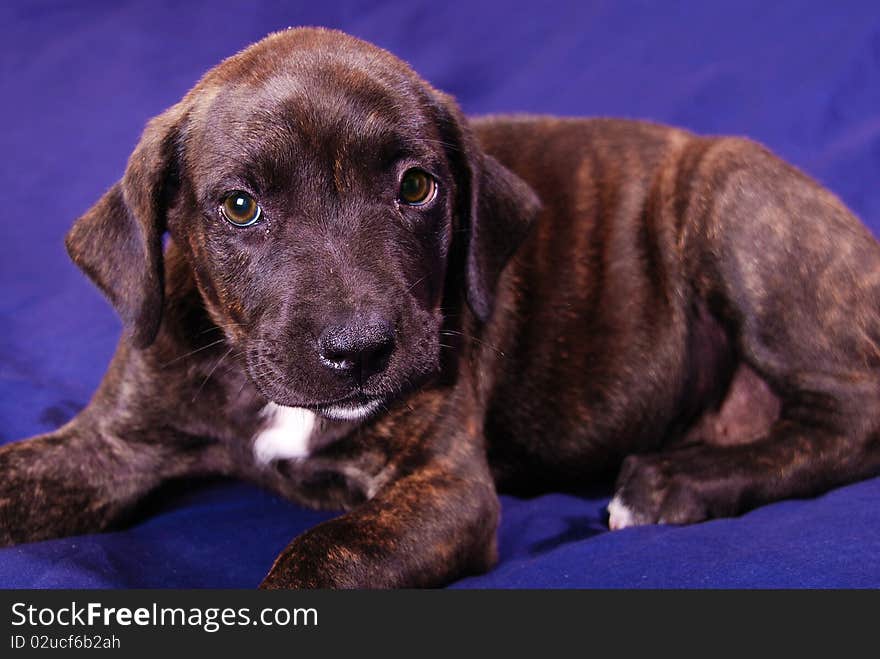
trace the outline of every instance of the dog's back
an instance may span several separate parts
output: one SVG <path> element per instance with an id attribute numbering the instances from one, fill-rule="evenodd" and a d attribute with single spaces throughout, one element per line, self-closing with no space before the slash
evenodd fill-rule
<path id="1" fill-rule="evenodd" d="M 535 116 L 492 116 L 472 121 L 484 149 L 535 188 L 544 205 L 533 232 L 515 255 L 499 287 L 498 304 L 504 308 L 487 331 L 484 359 L 493 365 L 494 384 L 487 388 L 487 436 L 493 469 L 502 487 L 518 490 L 584 486 L 590 475 L 616 470 L 626 455 L 694 441 L 725 446 L 748 443 L 765 437 L 780 415 L 779 384 L 756 372 L 738 344 L 742 316 L 720 297 L 713 274 L 729 265 L 717 262 L 725 248 L 724 238 L 711 245 L 711 234 L 725 231 L 712 218 L 717 209 L 699 191 L 737 187 L 744 157 L 756 176 L 766 175 L 784 188 L 791 177 L 807 202 L 833 206 L 835 222 L 847 228 L 869 261 L 877 243 L 834 197 L 751 141 L 734 138 L 709 138 L 646 122 L 611 119 L 565 119 Z M 788 226 L 816 249 L 837 248 L 827 231 L 781 209 L 766 216 L 779 226 Z M 778 264 L 782 278 L 805 276 L 801 257 L 785 246 Z M 741 251 L 761 248 L 730 232 L 730 240 Z M 727 224 L 755 225 L 758 217 L 730 218 Z M 764 198 L 757 203 L 771 209 L 774 200 Z M 733 272 L 720 275 L 735 287 Z"/>

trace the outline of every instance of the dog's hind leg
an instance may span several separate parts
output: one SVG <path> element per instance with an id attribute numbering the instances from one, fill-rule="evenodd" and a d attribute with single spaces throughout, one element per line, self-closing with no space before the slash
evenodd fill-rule
<path id="1" fill-rule="evenodd" d="M 613 529 L 652 523 L 688 524 L 716 517 L 737 515 L 759 505 L 783 498 L 814 495 L 834 486 L 880 474 L 880 446 L 875 437 L 868 441 L 853 438 L 844 431 L 821 430 L 787 419 L 776 424 L 767 437 L 755 443 L 730 446 L 697 444 L 659 453 L 629 456 L 624 462 L 609 509 L 609 526 Z"/>
<path id="2" fill-rule="evenodd" d="M 880 404 L 877 380 L 852 381 L 814 372 L 794 376 L 803 388 L 784 397 L 781 415 L 770 427 L 766 435 L 754 441 L 721 445 L 707 441 L 680 445 L 661 452 L 632 455 L 625 459 L 617 481 L 614 498 L 609 506 L 609 524 L 612 529 L 651 523 L 687 524 L 717 517 L 737 515 L 759 505 L 784 498 L 815 495 L 832 487 L 880 474 L 880 444 L 877 421 Z"/>
<path id="3" fill-rule="evenodd" d="M 630 456 L 624 463 L 610 509 L 612 527 L 660 522 L 691 523 L 712 517 L 735 515 L 763 503 L 789 497 L 815 495 L 831 487 L 880 474 L 880 247 L 870 233 L 829 193 L 759 147 L 737 139 L 718 143 L 716 165 L 708 155 L 702 177 L 695 178 L 695 198 L 712 202 L 692 207 L 686 225 L 700 237 L 692 279 L 701 298 L 711 302 L 735 342 L 739 358 L 764 381 L 780 401 L 779 414 L 755 442 L 722 446 L 707 443 L 673 448 L 661 453 Z"/>

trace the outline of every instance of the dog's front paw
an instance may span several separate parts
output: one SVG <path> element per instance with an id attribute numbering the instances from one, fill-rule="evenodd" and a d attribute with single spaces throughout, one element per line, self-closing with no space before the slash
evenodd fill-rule
<path id="1" fill-rule="evenodd" d="M 276 561 L 272 568 L 258 587 L 263 590 L 319 589 L 326 588 L 337 588 L 334 584 L 325 583 L 319 574 L 306 574 L 285 562 Z"/>
<path id="2" fill-rule="evenodd" d="M 333 520 L 318 526 L 295 538 L 278 557 L 260 585 L 261 589 L 273 590 L 286 589 L 347 589 L 372 587 L 371 579 L 376 579 L 382 576 L 366 568 L 363 551 L 358 546 L 356 537 L 344 537 L 345 525 L 341 520 Z"/>
<path id="3" fill-rule="evenodd" d="M 290 546 L 275 562 L 267 575 L 260 584 L 259 588 L 265 590 L 310 589 L 337 589 L 354 588 L 358 586 L 355 580 L 346 576 L 346 571 L 330 561 L 316 560 L 315 556 L 303 555 L 294 548 Z"/>
<path id="4" fill-rule="evenodd" d="M 709 517 L 704 481 L 681 468 L 680 460 L 663 455 L 639 455 L 629 457 L 624 461 L 613 498 L 608 507 L 610 529 L 615 530 L 649 524 L 688 524 L 703 521 Z"/>
<path id="5" fill-rule="evenodd" d="M 333 570 L 313 572 L 294 565 L 286 561 L 277 561 L 258 587 L 263 590 L 323 589 L 343 589 L 357 587 L 353 584 L 348 584 L 343 580 L 336 579 Z"/>

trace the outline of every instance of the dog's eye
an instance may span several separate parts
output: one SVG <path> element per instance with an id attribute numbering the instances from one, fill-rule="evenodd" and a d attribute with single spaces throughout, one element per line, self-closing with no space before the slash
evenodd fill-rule
<path id="1" fill-rule="evenodd" d="M 262 210 L 252 196 L 245 192 L 237 191 L 228 195 L 224 200 L 220 208 L 220 212 L 226 220 L 235 225 L 242 227 L 254 224 L 261 216 Z"/>
<path id="2" fill-rule="evenodd" d="M 403 203 L 412 206 L 420 206 L 425 204 L 432 200 L 436 194 L 437 186 L 435 179 L 429 174 L 421 169 L 411 168 L 405 172 L 401 181 L 399 193 L 399 200 Z"/>

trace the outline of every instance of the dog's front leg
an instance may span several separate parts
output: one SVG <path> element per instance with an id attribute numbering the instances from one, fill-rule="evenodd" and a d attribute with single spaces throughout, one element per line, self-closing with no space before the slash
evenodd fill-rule
<path id="1" fill-rule="evenodd" d="M 165 480 L 190 470 L 197 452 L 203 460 L 210 447 L 200 447 L 198 451 L 177 451 L 167 442 L 148 441 L 133 427 L 129 438 L 103 428 L 86 413 L 55 432 L 0 446 L 0 547 L 69 535 L 102 531 L 121 521 L 141 499 Z"/>
<path id="2" fill-rule="evenodd" d="M 150 478 L 151 463 L 141 459 L 142 470 L 129 463 L 125 446 L 94 430 L 90 432 L 73 422 L 55 432 L 5 445 L 0 450 L 0 545 L 9 545 L 104 529 L 131 503 L 133 493 L 144 488 L 144 479 Z"/>
<path id="3" fill-rule="evenodd" d="M 324 523 L 296 538 L 280 555 L 261 585 L 264 589 L 305 588 L 365 588 L 436 587 L 467 574 L 485 572 L 497 559 L 496 532 L 499 513 L 499 502 L 484 458 L 473 456 L 473 465 L 454 466 L 438 461 L 432 462 L 388 484 L 369 501 L 346 515 Z"/>

